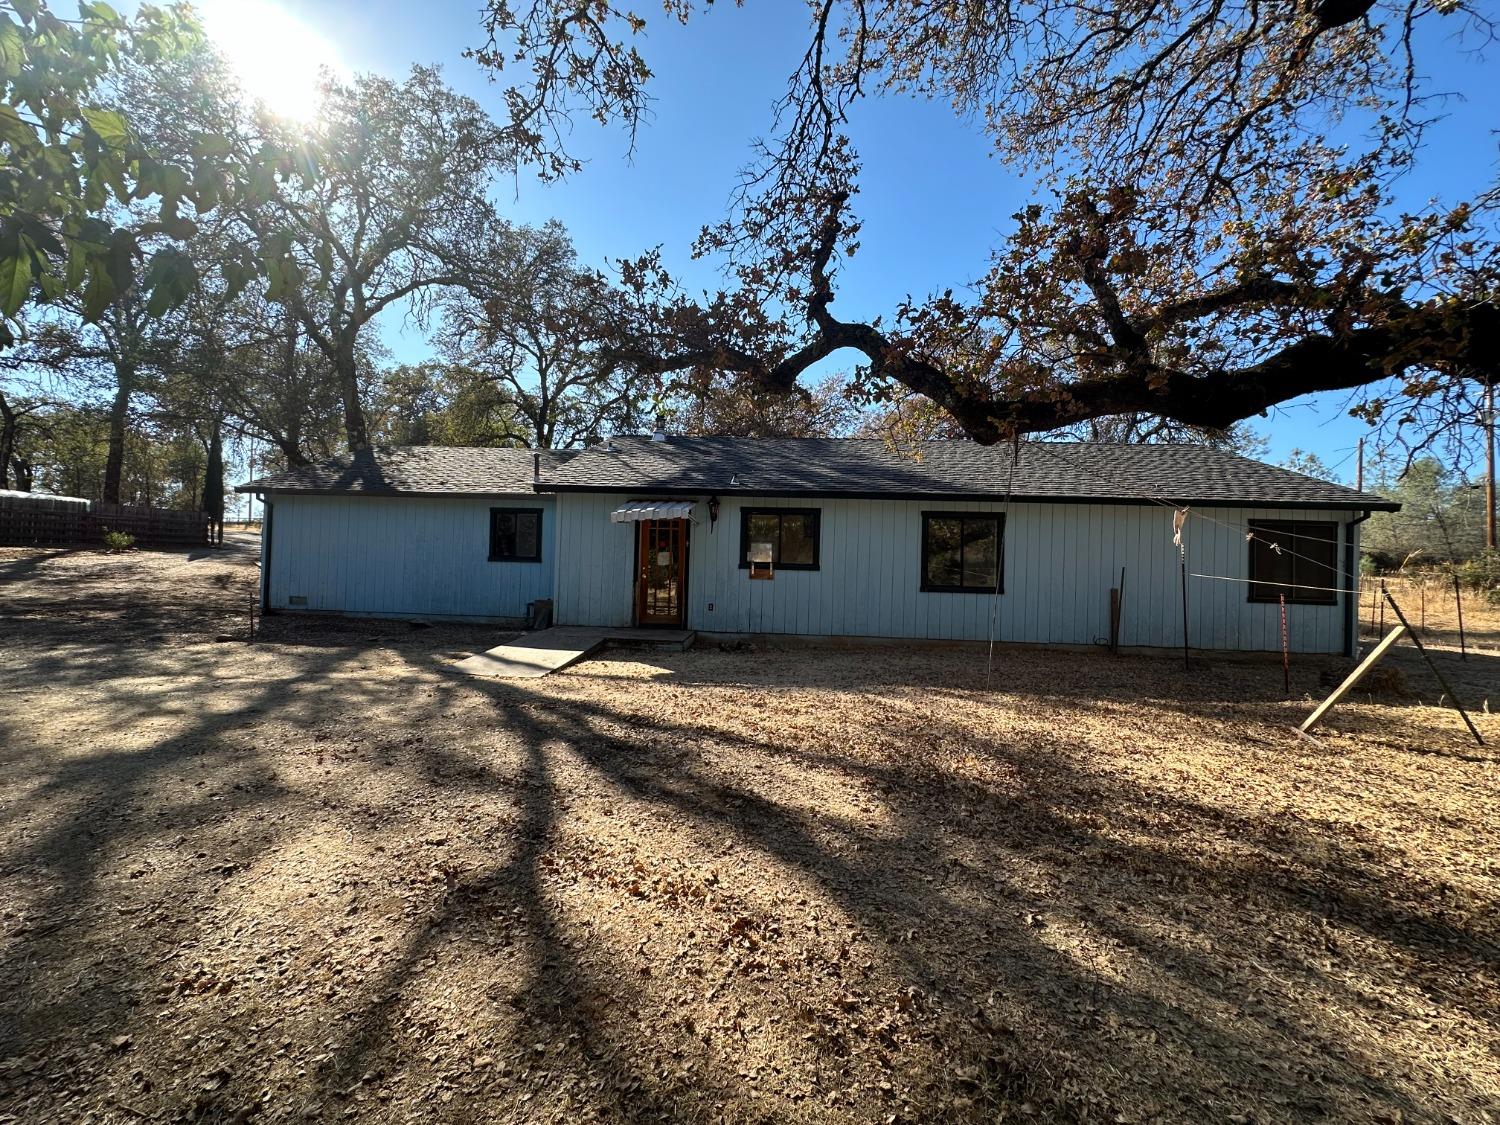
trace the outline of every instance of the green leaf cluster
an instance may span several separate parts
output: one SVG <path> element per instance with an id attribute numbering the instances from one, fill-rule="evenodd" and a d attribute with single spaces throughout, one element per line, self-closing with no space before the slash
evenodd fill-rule
<path id="1" fill-rule="evenodd" d="M 132 107 L 104 105 L 109 80 L 126 62 L 151 68 L 208 49 L 190 8 L 143 5 L 129 20 L 97 0 L 80 3 L 78 20 L 63 20 L 42 0 L 0 0 L 0 289 L 0 347 L 13 341 L 9 325 L 28 303 L 78 297 L 86 319 L 96 319 L 128 286 L 143 285 L 152 314 L 160 315 L 185 301 L 198 280 L 192 259 L 169 244 L 192 238 L 202 215 L 240 195 L 272 187 L 279 170 L 295 171 L 291 161 L 269 148 L 238 156 L 227 138 L 201 133 L 171 153 L 152 151 L 131 125 Z M 258 272 L 253 260 L 228 262 L 224 281 L 235 290 L 249 283 Z M 151 221 L 137 221 L 143 209 Z"/>

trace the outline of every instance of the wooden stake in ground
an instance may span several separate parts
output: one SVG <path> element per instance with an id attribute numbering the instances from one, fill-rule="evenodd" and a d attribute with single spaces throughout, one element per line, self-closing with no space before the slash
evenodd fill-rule
<path id="1" fill-rule="evenodd" d="M 1125 587 L 1125 568 L 1122 565 L 1119 588 L 1119 626 L 1118 630 L 1122 635 L 1123 629 L 1123 610 Z"/>
<path id="2" fill-rule="evenodd" d="M 1109 590 L 1109 650 L 1111 654 L 1118 654 L 1118 648 L 1120 590 L 1116 587 Z"/>
<path id="3" fill-rule="evenodd" d="M 1403 624 L 1396 627 L 1380 641 L 1349 675 L 1314 711 L 1298 728 L 1302 733 L 1307 733 L 1337 703 L 1354 688 L 1395 643 L 1403 633 L 1407 631 L 1406 626 Z"/>
<path id="4" fill-rule="evenodd" d="M 1412 638 L 1417 649 L 1459 712 L 1478 745 L 1485 746 L 1484 740 L 1464 708 L 1456 693 L 1430 656 L 1417 635 L 1413 631 Z M 1400 608 L 1388 590 L 1384 590 L 1384 596 L 1403 627 L 1409 630 L 1409 626 Z"/>

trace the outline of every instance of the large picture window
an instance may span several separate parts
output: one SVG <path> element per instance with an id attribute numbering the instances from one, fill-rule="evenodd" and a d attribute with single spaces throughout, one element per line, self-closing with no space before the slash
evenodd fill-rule
<path id="1" fill-rule="evenodd" d="M 1310 521 L 1253 521 L 1249 522 L 1250 579 L 1249 600 L 1253 602 L 1277 602 L 1283 594 L 1289 603 L 1332 604 L 1337 601 L 1338 571 L 1337 562 L 1338 524 L 1334 522 Z"/>
<path id="2" fill-rule="evenodd" d="M 741 512 L 741 533 L 740 568 L 749 568 L 752 546 L 770 544 L 773 568 L 788 570 L 816 570 L 819 566 L 820 509 L 744 508 Z"/>
<path id="3" fill-rule="evenodd" d="M 490 513 L 490 561 L 537 562 L 541 560 L 542 529 L 543 510 L 535 508 L 491 508 Z"/>
<path id="4" fill-rule="evenodd" d="M 922 591 L 939 591 L 996 593 L 1003 592 L 1003 515 L 991 513 L 923 512 L 922 517 L 921 581 Z"/>

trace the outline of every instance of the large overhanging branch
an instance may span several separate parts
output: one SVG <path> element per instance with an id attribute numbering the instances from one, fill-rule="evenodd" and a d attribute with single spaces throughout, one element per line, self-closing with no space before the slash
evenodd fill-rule
<path id="1" fill-rule="evenodd" d="M 1415 372 L 1493 370 L 1500 361 L 1500 307 L 1490 300 L 1411 303 L 1391 294 L 1367 295 L 1367 304 L 1378 313 L 1373 322 L 1355 326 L 1329 313 L 1348 293 L 1321 290 L 1271 277 L 1252 277 L 1142 312 L 1127 313 L 1104 265 L 1105 245 L 1085 239 L 1070 246 L 1107 334 L 1089 347 L 1087 373 L 1073 378 L 1056 377 L 1038 360 L 1031 385 L 1013 391 L 1014 380 L 976 376 L 971 367 L 922 354 L 919 339 L 892 337 L 871 324 L 841 320 L 831 310 L 834 295 L 829 272 L 840 232 L 837 218 L 847 196 L 839 193 L 807 250 L 810 284 L 805 306 L 813 336 L 790 354 L 763 354 L 711 340 L 676 349 L 612 348 L 614 360 L 655 375 L 690 370 L 726 372 L 748 377 L 771 393 L 787 393 L 814 364 L 848 349 L 862 355 L 873 378 L 893 381 L 935 402 L 973 439 L 990 444 L 1017 434 L 1043 432 L 1098 418 L 1134 414 L 1156 415 L 1200 429 L 1221 430 L 1302 395 L 1354 389 Z M 1249 315 L 1274 305 L 1283 313 L 1321 309 L 1324 323 L 1239 366 L 1190 370 L 1158 361 L 1152 339 L 1186 322 L 1238 311 Z"/>
<path id="2" fill-rule="evenodd" d="M 1148 373 L 1124 362 L 1111 374 L 1043 387 L 1010 397 L 965 388 L 939 365 L 916 357 L 868 324 L 842 322 L 826 314 L 812 342 L 773 365 L 743 350 L 706 347 L 657 356 L 622 351 L 619 356 L 643 371 L 660 374 L 693 369 L 709 369 L 747 375 L 771 392 L 787 392 L 813 364 L 846 348 L 863 354 L 874 375 L 895 381 L 941 406 L 970 437 L 987 445 L 1017 434 L 1044 432 L 1096 418 L 1137 413 L 1160 415 L 1199 429 L 1220 430 L 1300 396 L 1319 392 L 1351 390 L 1420 368 L 1490 366 L 1500 361 L 1500 309 L 1490 303 L 1459 310 L 1413 308 L 1399 329 L 1372 326 L 1340 334 L 1313 333 L 1248 366 L 1199 373 L 1153 368 Z"/>

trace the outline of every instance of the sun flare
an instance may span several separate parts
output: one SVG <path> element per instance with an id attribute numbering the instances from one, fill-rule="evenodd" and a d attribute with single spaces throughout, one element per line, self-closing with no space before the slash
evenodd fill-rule
<path id="1" fill-rule="evenodd" d="M 307 121 L 317 113 L 320 70 L 325 67 L 337 72 L 341 69 L 337 48 L 281 6 L 264 0 L 202 0 L 199 7 L 204 28 L 230 65 L 247 95 L 275 114 L 291 121 Z"/>

